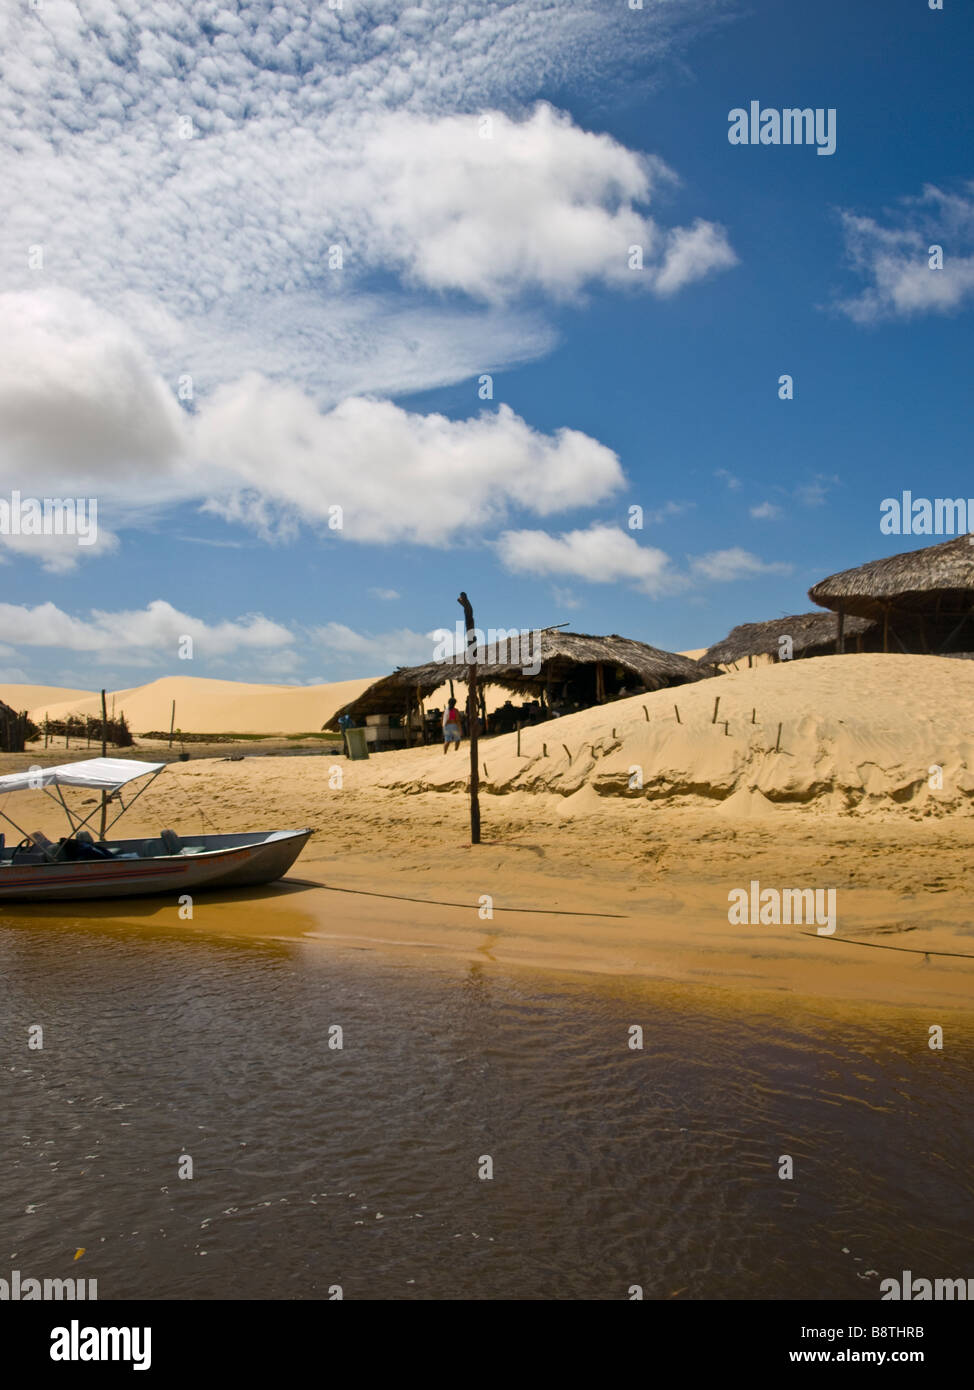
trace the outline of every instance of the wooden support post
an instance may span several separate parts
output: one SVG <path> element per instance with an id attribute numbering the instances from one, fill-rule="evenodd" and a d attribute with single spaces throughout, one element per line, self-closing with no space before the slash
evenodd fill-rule
<path id="1" fill-rule="evenodd" d="M 883 638 L 883 652 L 888 654 L 889 605 L 884 605 Z"/>
<path id="2" fill-rule="evenodd" d="M 175 712 L 176 704 L 175 699 L 172 701 L 171 718 L 171 723 L 168 746 L 171 748 L 173 743 L 173 739 L 175 719 Z"/>
<path id="3" fill-rule="evenodd" d="M 521 729 L 518 725 L 517 732 L 517 756 L 521 756 Z"/>
<path id="4" fill-rule="evenodd" d="M 481 842 L 481 831 L 479 797 L 478 722 L 477 689 L 477 666 L 474 662 L 468 666 L 468 682 L 467 711 L 470 748 L 470 811 L 471 843 L 475 845 Z M 468 650 L 476 642 L 474 617 L 471 604 L 465 592 L 461 592 L 457 601 L 463 609 L 466 627 L 466 645 Z"/>
<path id="5" fill-rule="evenodd" d="M 102 721 L 102 758 L 107 757 L 107 719 L 106 692 L 102 688 L 101 693 Z M 101 794 L 100 839 L 104 840 L 106 830 L 108 803 L 108 793 L 103 790 Z"/>
<path id="6" fill-rule="evenodd" d="M 836 652 L 841 655 L 845 650 L 844 641 L 844 611 L 840 608 L 837 613 L 837 629 Z"/>

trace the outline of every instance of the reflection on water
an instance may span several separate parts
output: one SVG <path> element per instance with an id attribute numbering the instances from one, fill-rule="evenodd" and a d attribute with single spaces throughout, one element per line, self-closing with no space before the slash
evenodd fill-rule
<path id="1" fill-rule="evenodd" d="M 104 908 L 32 910 L 30 922 L 5 911 L 0 926 L 0 1259 L 25 1275 L 97 1277 L 101 1297 L 322 1298 L 338 1283 L 348 1298 L 624 1298 L 635 1283 L 651 1298 L 877 1298 L 879 1278 L 911 1269 L 935 1276 L 969 1276 L 972 1227 L 970 1086 L 974 1041 L 949 1033 L 943 1053 L 929 1051 L 925 1024 L 808 1013 L 732 1015 L 686 990 L 602 979 L 584 984 L 455 963 L 426 964 L 321 944 L 181 935 L 152 902 L 119 904 L 119 925 L 97 925 Z M 299 900 L 268 894 L 265 910 L 301 931 Z M 28 1027 L 44 1027 L 44 1051 L 27 1050 Z M 778 1179 L 779 1157 L 794 1160 L 794 1180 Z M 643 1051 L 628 1047 L 632 1024 L 643 1027 Z M 183 1154 L 193 1159 L 193 1180 L 177 1177 Z M 343 1029 L 343 1049 L 328 1046 L 332 1024 Z M 483 1155 L 493 1160 L 492 1180 L 477 1177 Z"/>

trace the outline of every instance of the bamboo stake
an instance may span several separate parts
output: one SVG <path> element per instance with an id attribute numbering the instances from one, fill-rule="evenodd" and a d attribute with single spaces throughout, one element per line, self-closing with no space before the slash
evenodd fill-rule
<path id="1" fill-rule="evenodd" d="M 720 699 L 719 694 L 715 699 L 714 710 L 713 712 L 712 723 L 716 724 L 717 720 L 717 716 Z"/>
<path id="2" fill-rule="evenodd" d="M 782 724 L 783 723 L 779 722 L 776 742 L 775 749 L 776 752 L 780 751 L 780 740 L 782 728 Z"/>
<path id="3" fill-rule="evenodd" d="M 678 707 L 675 703 L 674 708 L 676 715 L 676 719 L 678 723 L 682 723 Z"/>

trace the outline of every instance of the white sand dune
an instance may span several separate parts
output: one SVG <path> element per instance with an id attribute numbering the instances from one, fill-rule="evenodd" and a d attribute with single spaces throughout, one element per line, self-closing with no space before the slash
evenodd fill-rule
<path id="1" fill-rule="evenodd" d="M 24 710 L 31 711 L 38 707 L 66 702 L 89 700 L 95 694 L 90 691 L 59 687 L 23 684 L 0 684 L 0 701 L 18 712 Z"/>
<path id="2" fill-rule="evenodd" d="M 483 785 L 487 791 L 550 793 L 586 801 L 586 809 L 603 797 L 693 805 L 724 802 L 740 815 L 765 817 L 788 805 L 835 812 L 863 810 L 933 814 L 974 807 L 974 663 L 920 655 L 846 654 L 757 667 L 696 684 L 620 701 L 522 730 L 520 757 L 515 734 L 485 741 L 482 746 Z M 399 766 L 390 762 L 380 784 L 406 790 L 459 790 L 465 783 L 464 754 L 432 754 Z"/>
<path id="3" fill-rule="evenodd" d="M 185 733 L 293 734 L 317 731 L 335 709 L 357 697 L 375 677 L 307 686 L 251 684 L 195 677 L 165 677 L 143 686 L 108 693 L 108 712 L 124 713 L 133 734 L 169 730 L 172 702 L 176 702 L 175 726 Z M 73 713 L 100 715 L 100 694 L 79 693 L 57 701 L 41 700 L 29 707 L 34 722 L 41 722 L 46 715 L 54 720 Z"/>

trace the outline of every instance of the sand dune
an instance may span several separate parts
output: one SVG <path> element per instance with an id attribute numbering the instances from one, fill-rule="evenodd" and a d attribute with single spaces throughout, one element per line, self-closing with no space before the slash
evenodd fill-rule
<path id="1" fill-rule="evenodd" d="M 19 684 L 0 684 L 0 701 L 19 712 L 23 710 L 32 711 L 38 707 L 69 702 L 78 702 L 100 697 L 89 691 L 50 686 Z"/>
<path id="2" fill-rule="evenodd" d="M 193 677 L 165 677 L 146 685 L 109 693 L 107 700 L 109 712 L 124 713 L 134 734 L 169 730 L 173 699 L 176 703 L 176 727 L 187 733 L 209 733 L 292 734 L 317 731 L 325 720 L 336 708 L 359 695 L 375 677 L 309 686 L 261 685 Z M 62 700 L 38 702 L 29 708 L 36 723 L 46 715 L 53 719 L 75 713 L 100 715 L 100 694 L 83 694 Z"/>
<path id="3" fill-rule="evenodd" d="M 583 809 L 603 799 L 726 805 L 738 816 L 773 815 L 776 807 L 803 805 L 819 811 L 911 812 L 928 815 L 974 807 L 974 664 L 921 655 L 848 654 L 757 667 L 697 684 L 616 702 L 521 731 L 521 754 L 514 734 L 483 743 L 484 787 L 492 792 L 554 793 Z M 433 754 L 407 764 L 382 763 L 381 785 L 406 790 L 459 790 L 467 774 L 460 756 Z"/>

